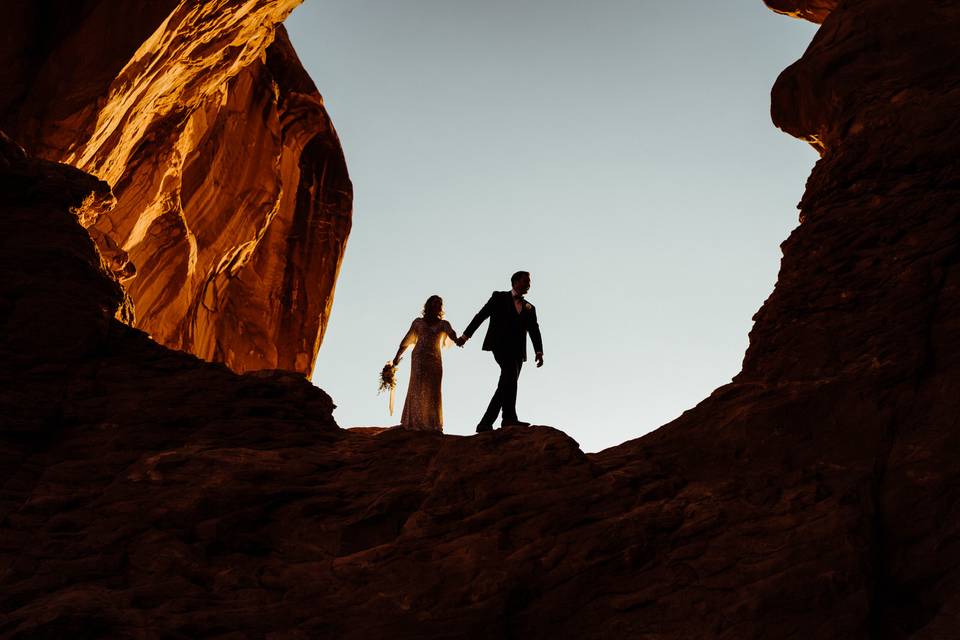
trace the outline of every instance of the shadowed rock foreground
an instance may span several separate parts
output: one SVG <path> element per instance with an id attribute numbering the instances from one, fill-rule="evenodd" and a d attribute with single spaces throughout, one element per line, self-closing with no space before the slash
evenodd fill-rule
<path id="1" fill-rule="evenodd" d="M 508 430 L 468 438 L 396 431 L 349 432 L 335 428 L 330 398 L 295 375 L 273 372 L 240 375 L 160 346 L 129 326 L 128 298 L 77 219 L 98 219 L 109 207 L 108 186 L 75 169 L 30 158 L 5 138 L 0 145 L 0 324 L 0 487 L 0 633 L 3 637 L 266 638 L 827 638 L 952 639 L 960 625 L 960 406 L 957 329 L 960 324 L 960 166 L 958 5 L 936 1 L 849 0 L 829 13 L 806 55 L 782 75 L 773 92 L 774 122 L 822 151 L 801 206 L 801 223 L 786 242 L 778 286 L 758 313 L 741 374 L 682 417 L 652 434 L 597 454 L 584 455 L 570 438 L 549 427 Z M 799 15 L 802 5 L 777 7 Z"/>

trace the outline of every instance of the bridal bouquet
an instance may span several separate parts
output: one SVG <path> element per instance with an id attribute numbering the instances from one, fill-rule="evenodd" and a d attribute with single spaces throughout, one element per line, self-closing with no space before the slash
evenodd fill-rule
<path id="1" fill-rule="evenodd" d="M 394 408 L 394 401 L 396 384 L 396 374 L 397 366 L 392 363 L 392 361 L 388 361 L 381 370 L 379 384 L 378 394 L 383 392 L 389 390 L 389 412 L 392 417 Z"/>

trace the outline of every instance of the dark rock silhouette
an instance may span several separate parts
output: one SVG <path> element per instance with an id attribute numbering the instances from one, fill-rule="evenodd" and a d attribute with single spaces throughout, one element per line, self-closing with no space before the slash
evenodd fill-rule
<path id="1" fill-rule="evenodd" d="M 870 638 L 923 640 L 955 637 L 958 621 L 960 403 L 956 325 L 960 324 L 960 217 L 957 213 L 959 7 L 933 1 L 857 0 L 830 12 L 805 56 L 782 75 L 773 92 L 774 122 L 822 151 L 801 205 L 801 223 L 786 242 L 778 286 L 758 313 L 741 374 L 677 420 L 647 436 L 588 456 L 567 435 L 548 427 L 504 430 L 469 438 L 388 430 L 336 430 L 330 399 L 296 375 L 277 372 L 241 375 L 158 345 L 125 324 L 125 293 L 77 220 L 97 220 L 110 205 L 106 185 L 75 169 L 30 158 L 4 137 L 0 142 L 0 261 L 0 457 L 0 637 L 63 637 L 82 627 L 89 637 L 492 638 Z"/>

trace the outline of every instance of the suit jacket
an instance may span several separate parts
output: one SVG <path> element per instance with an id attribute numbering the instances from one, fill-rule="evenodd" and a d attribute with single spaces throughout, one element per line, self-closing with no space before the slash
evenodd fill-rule
<path id="1" fill-rule="evenodd" d="M 542 342 L 535 307 L 525 300 L 519 314 L 516 310 L 511 291 L 495 291 L 466 328 L 462 334 L 470 338 L 484 320 L 490 318 L 490 323 L 483 344 L 483 350 L 507 353 L 526 361 L 526 337 L 529 332 L 536 353 L 543 353 Z"/>

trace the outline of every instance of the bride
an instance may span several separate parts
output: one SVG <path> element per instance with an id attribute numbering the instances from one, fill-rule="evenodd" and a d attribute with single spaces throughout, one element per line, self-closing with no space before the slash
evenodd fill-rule
<path id="1" fill-rule="evenodd" d="M 441 390 L 442 369 L 441 348 L 451 342 L 456 342 L 458 337 L 449 322 L 443 319 L 443 302 L 441 296 L 433 295 L 428 298 L 423 308 L 422 317 L 414 319 L 409 330 L 402 340 L 393 362 L 395 368 L 407 347 L 414 345 L 412 352 L 410 380 L 401 418 L 401 427 L 414 430 L 442 431 L 443 424 Z"/>

